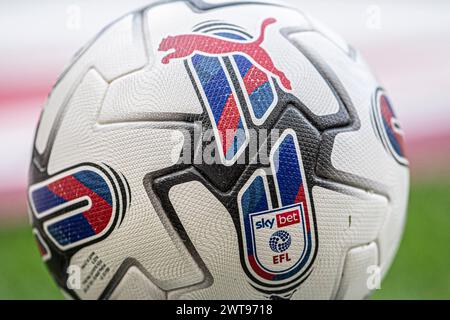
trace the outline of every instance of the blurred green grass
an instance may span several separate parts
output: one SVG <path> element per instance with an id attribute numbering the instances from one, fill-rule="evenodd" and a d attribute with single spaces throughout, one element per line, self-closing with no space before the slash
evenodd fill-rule
<path id="1" fill-rule="evenodd" d="M 440 181 L 417 182 L 412 184 L 410 196 L 409 213 L 404 235 L 398 254 L 386 278 L 382 283 L 381 288 L 374 293 L 373 299 L 450 299 L 450 223 L 450 180 Z M 41 260 L 29 227 L 25 225 L 0 227 L 0 299 L 62 299 L 61 294 L 54 283 Z"/>
<path id="2" fill-rule="evenodd" d="M 31 229 L 27 224 L 21 226 L 9 227 L 0 229 L 0 299 L 61 299 L 62 295 L 48 272 L 45 265 L 42 261 L 32 234 Z"/>
<path id="3" fill-rule="evenodd" d="M 376 291 L 372 298 L 379 299 L 450 299 L 450 179 L 441 180 L 414 182 L 411 187 L 408 216 L 403 238 L 396 257 L 386 277 L 381 285 L 381 289 Z"/>

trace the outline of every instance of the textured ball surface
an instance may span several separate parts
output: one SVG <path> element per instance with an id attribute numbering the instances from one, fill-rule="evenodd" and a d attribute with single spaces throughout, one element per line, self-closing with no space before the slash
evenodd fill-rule
<path id="1" fill-rule="evenodd" d="M 387 93 L 373 76 L 358 52 L 333 33 L 300 11 L 279 5 L 247 1 L 209 4 L 199 0 L 159 2 L 118 19 L 81 50 L 56 84 L 44 108 L 35 138 L 28 193 L 33 231 L 44 261 L 59 287 L 70 297 L 84 299 L 336 299 L 364 298 L 371 293 L 378 276 L 386 273 L 395 255 L 404 225 L 409 184 L 409 170 L 401 127 Z"/>

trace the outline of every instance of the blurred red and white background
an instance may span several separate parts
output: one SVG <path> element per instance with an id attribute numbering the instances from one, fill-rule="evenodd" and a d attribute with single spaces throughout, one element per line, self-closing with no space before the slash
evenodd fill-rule
<path id="1" fill-rule="evenodd" d="M 309 13 L 339 33 L 350 43 L 362 53 L 390 95 L 406 133 L 408 153 L 414 178 L 423 178 L 450 172 L 450 2 L 445 0 L 428 1 L 424 0 L 399 1 L 377 0 L 329 0 L 321 1 L 287 0 L 286 2 Z M 76 51 L 112 20 L 127 12 L 149 4 L 149 0 L 114 1 L 110 0 L 16 0 L 18 1 L 0 1 L 0 223 L 17 219 L 23 219 L 26 215 L 26 183 L 34 133 L 41 109 L 47 96 L 60 73 Z M 173 23 L 168 16 L 167 24 Z"/>

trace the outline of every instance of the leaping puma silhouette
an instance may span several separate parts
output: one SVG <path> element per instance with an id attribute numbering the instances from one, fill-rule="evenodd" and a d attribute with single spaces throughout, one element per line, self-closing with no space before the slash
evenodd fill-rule
<path id="1" fill-rule="evenodd" d="M 163 57 L 162 64 L 168 64 L 170 60 L 188 57 L 196 53 L 204 53 L 212 55 L 219 55 L 237 53 L 244 53 L 253 59 L 255 63 L 270 73 L 279 78 L 285 89 L 291 90 L 291 85 L 290 81 L 283 72 L 276 68 L 270 56 L 261 46 L 262 42 L 264 41 L 265 31 L 268 25 L 275 23 L 277 19 L 271 18 L 267 18 L 262 23 L 259 37 L 255 41 L 245 42 L 228 40 L 202 34 L 185 34 L 174 36 L 169 36 L 163 39 L 159 46 L 159 51 L 163 51 L 176 50 Z"/>

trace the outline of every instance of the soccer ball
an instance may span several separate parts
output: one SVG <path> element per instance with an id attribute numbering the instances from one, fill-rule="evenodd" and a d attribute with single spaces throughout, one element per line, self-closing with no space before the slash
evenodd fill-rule
<path id="1" fill-rule="evenodd" d="M 60 288 L 68 297 L 86 299 L 345 299 L 367 297 L 389 268 L 401 237 L 406 214 L 409 172 L 401 128 L 388 97 L 357 52 L 334 34 L 301 12 L 278 4 L 239 2 L 210 4 L 193 0 L 156 3 L 119 19 L 104 30 L 75 57 L 71 65 L 59 79 L 47 101 L 36 134 L 31 165 L 28 197 L 33 230 L 44 261 Z"/>

